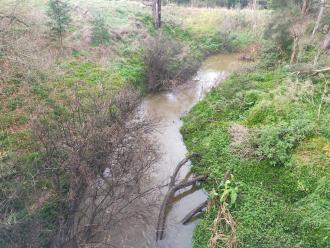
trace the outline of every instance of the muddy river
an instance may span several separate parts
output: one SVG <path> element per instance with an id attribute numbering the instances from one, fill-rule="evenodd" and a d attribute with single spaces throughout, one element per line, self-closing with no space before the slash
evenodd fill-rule
<path id="1" fill-rule="evenodd" d="M 239 66 L 239 54 L 227 54 L 212 56 L 205 60 L 196 74 L 190 81 L 171 90 L 151 95 L 145 98 L 141 107 L 143 115 L 158 122 L 157 129 L 152 135 L 152 138 L 158 145 L 161 152 L 160 159 L 155 168 L 151 180 L 152 184 L 165 184 L 169 182 L 169 178 L 179 161 L 186 157 L 187 151 L 180 132 L 182 124 L 181 117 L 183 116 L 214 87 L 227 77 L 230 72 Z M 124 236 L 126 241 L 121 244 L 121 247 L 127 247 L 141 248 L 148 247 L 152 248 L 156 247 L 165 248 L 188 248 L 192 247 L 192 235 L 198 219 L 186 225 L 182 225 L 180 222 L 187 213 L 204 201 L 207 197 L 206 193 L 201 189 L 188 188 L 178 192 L 167 215 L 165 238 L 156 244 L 155 241 L 155 225 L 154 221 L 142 221 L 126 223 L 126 228 L 120 228 L 120 235 Z M 178 179 L 186 177 L 190 170 L 190 165 L 188 162 L 181 170 Z M 158 215 L 158 211 L 156 211 L 150 215 Z M 163 194 L 167 189 L 165 188 Z"/>

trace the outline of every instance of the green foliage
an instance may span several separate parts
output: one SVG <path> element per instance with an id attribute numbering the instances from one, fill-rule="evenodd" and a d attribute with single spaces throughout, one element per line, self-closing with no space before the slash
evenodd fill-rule
<path id="1" fill-rule="evenodd" d="M 14 97 L 16 98 L 11 98 L 8 100 L 8 104 L 7 105 L 8 109 L 12 111 L 16 110 L 16 108 L 22 107 L 23 103 L 21 98 L 19 97 Z"/>
<path id="2" fill-rule="evenodd" d="M 41 219 L 45 226 L 50 229 L 54 229 L 56 224 L 57 224 L 57 213 L 59 206 L 59 202 L 55 199 L 45 203 L 40 210 L 39 215 Z"/>
<path id="3" fill-rule="evenodd" d="M 219 200 L 220 205 L 221 204 L 226 204 L 230 206 L 228 207 L 232 207 L 236 205 L 238 196 L 240 183 L 236 182 L 235 181 L 233 176 L 231 174 L 231 177 L 225 182 L 221 181 L 221 182 L 217 187 L 217 189 L 212 189 L 209 194 L 209 199 L 212 200 Z"/>
<path id="4" fill-rule="evenodd" d="M 290 123 L 282 122 L 275 126 L 265 127 L 259 131 L 258 137 L 253 141 L 257 147 L 256 151 L 257 155 L 263 158 L 269 159 L 271 164 L 276 165 L 284 165 L 290 160 L 290 156 L 294 147 L 302 141 L 307 137 L 311 135 L 315 127 L 311 121 L 304 119 L 298 119 Z"/>
<path id="5" fill-rule="evenodd" d="M 91 22 L 92 28 L 92 45 L 97 46 L 102 44 L 105 45 L 109 44 L 110 40 L 110 35 L 108 30 L 109 28 L 106 24 L 104 17 L 100 14 L 97 14 L 93 19 Z"/>
<path id="6" fill-rule="evenodd" d="M 148 15 L 143 15 L 141 19 L 142 22 L 150 34 L 153 35 L 157 32 L 156 31 L 155 27 L 153 23 L 153 19 L 152 16 Z"/>
<path id="7" fill-rule="evenodd" d="M 142 57 L 140 53 L 135 53 L 130 55 L 128 59 L 123 60 L 121 63 L 117 63 L 114 67 L 113 70 L 117 72 L 121 78 L 122 78 L 127 82 L 132 83 L 143 91 L 145 90 L 145 70 L 144 63 Z"/>
<path id="8" fill-rule="evenodd" d="M 28 120 L 26 115 L 14 112 L 9 112 L 7 113 L 0 113 L 2 116 L 0 117 L 2 117 L 0 121 L 0 130 L 8 129 L 9 127 L 13 126 L 17 126 L 26 124 Z"/>
<path id="9" fill-rule="evenodd" d="M 261 59 L 260 66 L 266 69 L 274 68 L 280 64 L 283 60 L 288 59 L 288 54 L 280 50 L 279 50 L 277 46 L 271 42 L 269 42 L 264 45 L 263 50 L 261 54 Z"/>
<path id="10" fill-rule="evenodd" d="M 64 34 L 67 30 L 71 21 L 70 14 L 70 8 L 66 1 L 62 0 L 49 0 L 48 5 L 48 9 L 47 14 L 50 19 L 50 20 L 48 24 L 52 33 L 59 41 L 61 46 L 62 46 L 63 38 Z"/>
<path id="11" fill-rule="evenodd" d="M 233 76 L 221 84 L 219 88 L 214 90 L 202 101 L 195 106 L 190 114 L 184 118 L 184 124 L 181 131 L 189 151 L 202 154 L 201 159 L 193 161 L 193 171 L 199 174 L 208 175 L 209 178 L 205 185 L 211 196 L 220 195 L 217 186 L 226 171 L 230 170 L 237 182 L 241 182 L 239 200 L 231 209 L 232 214 L 238 224 L 237 229 L 237 235 L 243 247 L 327 247 L 329 243 L 329 236 L 327 232 L 327 227 L 330 199 L 326 185 L 330 180 L 329 168 L 330 160 L 330 140 L 317 131 L 318 124 L 316 120 L 317 106 L 308 101 L 292 99 L 286 96 L 281 96 L 278 92 L 287 92 L 290 86 L 286 82 L 292 76 L 282 69 L 270 72 L 259 69 L 254 72 L 247 72 Z M 229 128 L 233 123 L 240 124 L 248 124 L 252 133 L 254 150 L 257 155 L 241 157 L 233 151 L 231 146 L 232 138 Z M 202 248 L 207 246 L 211 234 L 208 230 L 212 225 L 217 213 L 216 209 L 211 209 L 203 218 L 196 228 L 193 241 L 194 247 Z M 329 113 L 328 108 L 321 117 L 320 123 L 324 123 Z M 322 82 L 314 83 L 317 92 L 322 90 Z M 322 130 L 329 130 L 329 126 L 323 126 Z M 320 99 L 318 94 L 314 99 Z"/>
<path id="12" fill-rule="evenodd" d="M 74 85 L 78 91 L 84 92 L 92 90 L 101 85 L 108 89 L 114 89 L 120 87 L 125 82 L 125 78 L 120 77 L 117 72 L 111 69 L 90 61 L 73 60 L 62 64 L 62 68 L 64 69 L 66 73 L 63 80 L 59 80 L 58 85 L 62 88 L 68 87 L 72 88 Z"/>
<path id="13" fill-rule="evenodd" d="M 278 12 L 274 13 L 273 19 L 274 20 L 269 22 L 269 26 L 265 30 L 264 37 L 266 40 L 270 40 L 276 45 L 277 49 L 280 49 L 280 52 L 286 54 L 290 54 L 292 48 L 293 40 L 292 36 L 290 32 L 290 28 L 293 20 L 289 17 L 288 18 L 287 12 L 283 12 Z"/>
<path id="14" fill-rule="evenodd" d="M 164 24 L 162 27 L 163 32 L 169 37 L 173 39 L 177 39 L 181 41 L 190 42 L 193 40 L 193 36 L 192 35 L 191 30 L 184 29 L 180 26 L 172 22 L 166 22 L 168 23 L 164 23 Z"/>

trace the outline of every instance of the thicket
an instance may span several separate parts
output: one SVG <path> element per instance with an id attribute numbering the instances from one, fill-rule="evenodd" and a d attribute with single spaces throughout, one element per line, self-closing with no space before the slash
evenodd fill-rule
<path id="1" fill-rule="evenodd" d="M 242 8 L 247 7 L 249 3 L 252 3 L 252 1 L 246 0 L 165 0 L 164 2 L 165 4 L 174 3 L 181 5 L 189 5 L 199 7 L 222 7 L 233 8 L 238 7 Z M 267 1 L 259 1 L 258 0 L 259 4 L 263 5 L 267 4 Z"/>
<path id="2" fill-rule="evenodd" d="M 181 83 L 190 78 L 193 73 L 195 72 L 199 64 L 189 53 L 189 47 L 184 47 L 181 43 L 170 40 L 165 36 L 161 34 L 157 34 L 156 36 L 148 40 L 144 45 L 144 62 L 146 70 L 147 88 L 149 91 L 153 91 L 172 87 L 179 83 Z"/>

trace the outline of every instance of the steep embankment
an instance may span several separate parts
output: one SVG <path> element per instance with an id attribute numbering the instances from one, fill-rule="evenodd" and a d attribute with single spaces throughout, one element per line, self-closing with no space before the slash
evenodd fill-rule
<path id="1" fill-rule="evenodd" d="M 298 76 L 284 67 L 270 70 L 260 67 L 235 74 L 208 95 L 206 99 L 196 105 L 188 116 L 184 118 L 183 135 L 189 151 L 201 154 L 201 159 L 194 161 L 194 168 L 195 173 L 208 175 L 209 179 L 205 186 L 210 193 L 210 198 L 224 194 L 224 186 L 220 183 L 225 172 L 229 170 L 233 175 L 234 186 L 228 186 L 227 190 L 233 189 L 236 193 L 238 185 L 238 198 L 228 206 L 237 224 L 236 234 L 239 242 L 245 247 L 327 247 L 329 243 L 329 229 L 330 193 L 329 189 L 330 171 L 330 113 L 328 92 L 329 75 L 318 74 Z M 218 212 L 220 200 L 205 215 L 195 231 L 194 247 L 206 247 L 211 237 L 211 228 Z M 221 224 L 217 233 L 228 233 Z M 225 247 L 224 243 L 218 239 L 218 247 Z"/>

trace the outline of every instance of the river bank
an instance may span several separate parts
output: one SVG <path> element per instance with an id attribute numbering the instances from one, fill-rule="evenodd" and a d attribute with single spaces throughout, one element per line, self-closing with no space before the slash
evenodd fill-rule
<path id="1" fill-rule="evenodd" d="M 232 205 L 227 206 L 237 224 L 234 235 L 242 247 L 327 247 L 329 243 L 327 228 L 329 221 L 330 199 L 329 184 L 330 146 L 329 131 L 330 109 L 326 103 L 322 108 L 324 90 L 327 80 L 323 75 L 309 75 L 307 79 L 290 73 L 287 68 L 280 66 L 271 70 L 262 68 L 262 64 L 255 68 L 233 75 L 214 90 L 202 101 L 196 104 L 191 111 L 184 119 L 184 124 L 181 130 L 189 152 L 201 154 L 201 158 L 193 161 L 193 172 L 208 176 L 205 188 L 216 201 L 215 205 L 206 213 L 196 229 L 194 235 L 193 248 L 206 248 L 212 235 L 210 231 L 222 203 L 217 196 L 224 194 L 224 188 L 220 183 L 226 170 L 233 174 L 232 182 L 237 186 L 226 190 L 235 190 L 237 197 Z M 226 235 L 230 234 L 225 226 L 219 226 L 217 231 Z M 217 247 L 227 247 L 220 239 Z"/>

